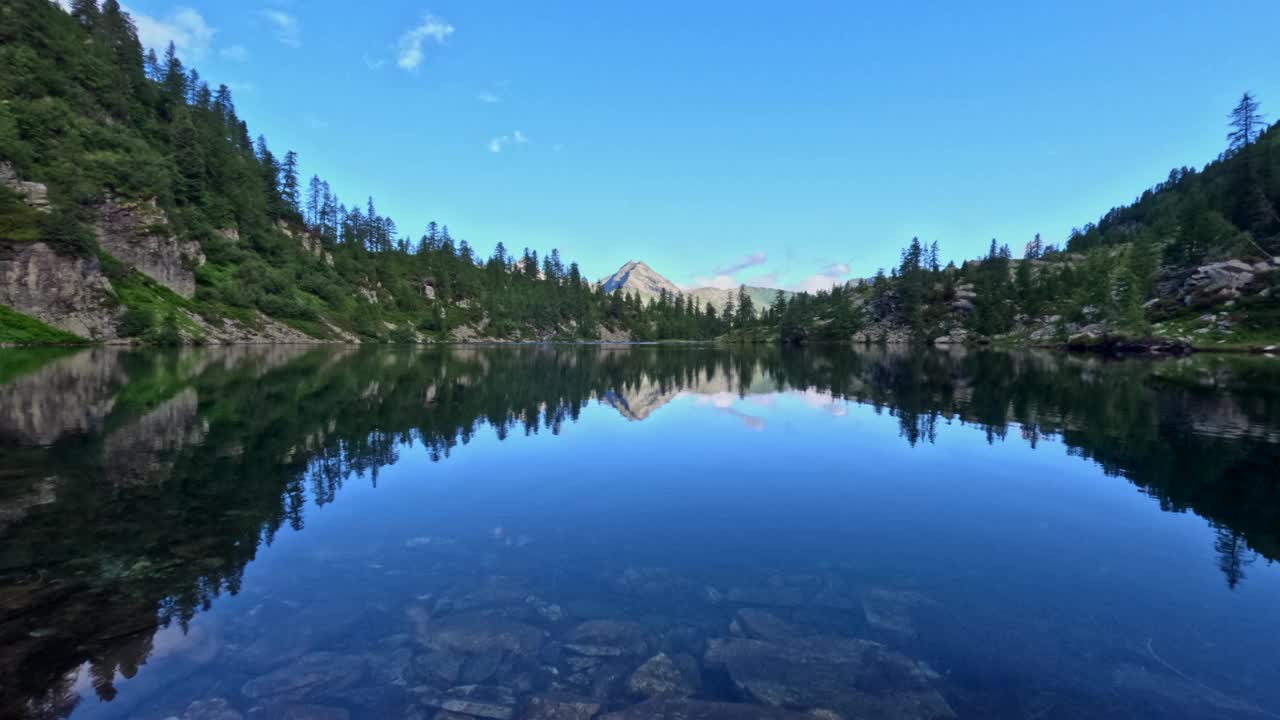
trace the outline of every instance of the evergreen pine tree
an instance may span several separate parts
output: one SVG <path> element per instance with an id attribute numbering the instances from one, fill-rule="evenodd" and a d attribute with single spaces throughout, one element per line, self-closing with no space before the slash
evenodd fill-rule
<path id="1" fill-rule="evenodd" d="M 99 8 L 96 0 L 72 0 L 70 8 L 70 14 L 74 18 L 84 27 L 89 30 L 93 30 L 97 26 L 100 16 Z"/>
<path id="2" fill-rule="evenodd" d="M 300 212 L 299 186 L 297 160 L 297 153 L 291 150 L 286 153 L 280 172 L 281 181 L 279 193 L 291 214 L 296 215 Z"/>
<path id="3" fill-rule="evenodd" d="M 171 128 L 171 141 L 175 160 L 174 165 L 177 174 L 175 180 L 175 197 L 181 204 L 196 205 L 202 197 L 205 165 L 202 149 L 191 117 L 184 104 L 176 108 Z"/>
<path id="4" fill-rule="evenodd" d="M 1239 151 L 1256 142 L 1261 133 L 1266 127 L 1264 116 L 1260 112 L 1260 104 L 1252 94 L 1246 92 L 1229 115 L 1231 131 L 1227 135 L 1230 150 Z"/>

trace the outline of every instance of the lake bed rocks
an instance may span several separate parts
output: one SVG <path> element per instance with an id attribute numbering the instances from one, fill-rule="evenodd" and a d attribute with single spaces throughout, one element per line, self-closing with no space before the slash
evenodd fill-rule
<path id="1" fill-rule="evenodd" d="M 743 695 L 757 702 L 778 707 L 828 708 L 849 717 L 890 720 L 938 720 L 956 717 L 947 702 L 933 685 L 941 677 L 926 665 L 886 648 L 878 643 L 854 638 L 816 635 L 777 641 L 732 638 L 713 640 L 704 658 L 707 667 L 723 668 Z"/>
<path id="2" fill-rule="evenodd" d="M 243 716 L 230 705 L 226 699 L 219 697 L 214 697 L 192 702 L 181 716 L 172 716 L 165 720 L 243 720 Z"/>
<path id="3" fill-rule="evenodd" d="M 808 713 L 765 706 L 735 703 L 661 699 L 644 703 L 600 716 L 600 720 L 818 720 L 819 716 Z"/>
<path id="4" fill-rule="evenodd" d="M 626 689 L 630 695 L 646 698 L 659 697 L 687 697 L 695 695 L 701 688 L 700 672 L 697 661 L 693 657 L 686 655 L 669 656 L 664 653 L 659 653 L 648 660 L 633 672 L 627 680 Z"/>
<path id="5" fill-rule="evenodd" d="M 913 619 L 913 612 L 920 607 L 932 607 L 938 605 L 933 600 L 921 594 L 908 591 L 898 591 L 885 588 L 873 588 L 865 593 L 862 600 L 863 611 L 869 626 L 878 630 L 913 638 L 917 633 Z"/>
<path id="6" fill-rule="evenodd" d="M 413 689 L 422 705 L 478 718 L 487 718 L 491 720 L 510 720 L 516 716 L 517 698 L 510 689 L 494 686 L 469 685 L 451 688 L 443 692 L 427 687 Z"/>
<path id="7" fill-rule="evenodd" d="M 769 612 L 756 608 L 743 608 L 737 612 L 734 619 L 730 625 L 730 632 L 737 636 L 765 640 L 782 640 L 803 635 L 803 631 Z"/>
<path id="8" fill-rule="evenodd" d="M 193 705 L 178 720 L 598 720 L 606 719 L 745 720 L 942 720 L 956 717 L 942 691 L 944 680 L 927 665 L 891 647 L 896 639 L 910 639 L 915 614 L 934 606 L 925 596 L 901 589 L 852 586 L 845 573 L 823 568 L 810 573 L 745 573 L 726 592 L 706 593 L 707 582 L 659 568 L 635 569 L 596 576 L 602 592 L 565 594 L 509 577 L 470 573 L 446 586 L 425 587 L 403 606 L 377 598 L 358 611 L 320 612 L 328 603 L 306 605 L 284 598 L 264 600 L 254 622 L 231 628 L 222 656 L 241 672 L 228 695 Z M 478 556 L 464 551 L 460 543 L 432 561 L 429 578 L 449 567 L 474 567 Z M 277 620 L 286 631 L 250 639 L 249 631 Z M 890 645 L 856 636 L 867 629 Z M 299 622 L 341 630 L 300 629 Z M 661 588 L 679 590 L 678 597 L 663 597 Z"/>
<path id="9" fill-rule="evenodd" d="M 245 720 L 351 720 L 351 713 L 344 708 L 326 705 L 304 704 L 285 704 L 254 708 L 248 714 Z"/>
<path id="10" fill-rule="evenodd" d="M 252 699 L 274 698 L 299 700 L 322 691 L 332 691 L 352 687 L 362 679 L 367 670 L 367 662 L 364 657 L 327 652 L 317 652 L 303 656 L 294 662 L 244 684 L 240 690 L 243 695 Z"/>
<path id="11" fill-rule="evenodd" d="M 439 651 L 477 654 L 493 650 L 524 656 L 536 655 L 543 642 L 543 633 L 538 629 L 524 623 L 478 614 L 448 616 L 439 620 L 433 620 L 418 630 L 417 641 L 425 647 Z"/>
<path id="12" fill-rule="evenodd" d="M 601 711 L 604 705 L 596 699 L 564 694 L 549 694 L 531 697 L 526 705 L 524 719 L 529 720 L 593 720 Z"/>
<path id="13" fill-rule="evenodd" d="M 620 657 L 646 654 L 649 646 L 646 640 L 647 631 L 644 626 L 634 622 L 617 620 L 593 620 L 579 624 L 568 633 L 564 647 L 575 654 L 596 657 Z"/>

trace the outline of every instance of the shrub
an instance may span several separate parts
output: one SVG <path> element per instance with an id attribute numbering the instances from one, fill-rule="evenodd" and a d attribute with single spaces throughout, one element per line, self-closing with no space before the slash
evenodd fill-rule
<path id="1" fill-rule="evenodd" d="M 120 323 L 118 329 L 123 336 L 130 337 L 143 337 L 152 330 L 155 323 L 154 312 L 148 307 L 134 307 L 127 310 Z"/>

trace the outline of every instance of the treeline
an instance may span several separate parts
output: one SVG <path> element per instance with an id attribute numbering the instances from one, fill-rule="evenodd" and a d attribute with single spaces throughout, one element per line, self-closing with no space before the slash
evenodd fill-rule
<path id="1" fill-rule="evenodd" d="M 986 255 L 957 267 L 953 262 L 942 267 L 937 243 L 926 246 L 916 238 L 902 251 L 899 265 L 864 282 L 794 297 L 760 319 L 760 327 L 749 338 L 802 342 L 818 339 L 842 339 L 861 328 L 894 326 L 926 341 L 955 326 L 958 310 L 962 328 L 987 336 L 1005 334 L 1027 321 L 1048 321 L 1064 330 L 1070 324 L 1105 323 L 1115 331 L 1146 334 L 1154 317 L 1176 315 L 1181 308 L 1151 305 L 1162 269 L 1173 272 L 1207 262 L 1238 257 L 1256 261 L 1280 254 L 1280 128 L 1266 125 L 1256 97 L 1246 93 L 1229 115 L 1228 148 L 1202 171 L 1184 167 L 1172 170 L 1167 180 L 1144 192 L 1132 205 L 1112 209 L 1097 222 L 1074 230 L 1061 248 L 1036 236 L 1024 246 L 1020 260 L 1010 248 L 993 239 Z"/>
<path id="2" fill-rule="evenodd" d="M 1280 254 L 1280 131 L 1277 126 L 1268 127 L 1257 98 L 1246 92 L 1229 114 L 1228 148 L 1201 171 L 1185 167 L 1171 169 L 1167 179 L 1142 193 L 1131 205 L 1112 209 L 1098 221 L 1073 231 L 1067 249 L 1077 252 L 1143 240 L 1161 245 L 1165 261 L 1177 265 L 1194 264 L 1206 259 L 1258 253 Z"/>
<path id="3" fill-rule="evenodd" d="M 500 243 L 487 257 L 434 221 L 416 239 L 377 211 L 373 198 L 347 205 L 327 181 L 315 175 L 303 182 L 296 152 L 275 153 L 261 134 L 255 138 L 235 108 L 232 91 L 226 84 L 213 87 L 183 62 L 172 45 L 160 56 L 142 49 L 135 26 L 116 0 L 76 0 L 67 13 L 46 0 L 11 0 L 0 11 L 0 155 L 20 176 L 48 184 L 53 214 L 31 210 L 16 193 L 0 190 L 0 231 L 5 242 L 43 241 L 68 254 L 99 255 L 127 311 L 120 329 L 126 334 L 164 342 L 181 340 L 183 309 L 215 323 L 223 318 L 252 319 L 256 310 L 321 338 L 343 329 L 367 340 L 407 341 L 444 338 L 465 325 L 476 338 L 591 339 L 603 335 L 641 339 L 710 338 L 722 334 L 733 322 L 686 299 L 660 298 L 643 304 L 638 297 L 607 296 L 554 250 L 511 252 Z M 95 209 L 107 194 L 136 199 L 156 198 L 180 237 L 198 240 L 208 261 L 196 270 L 197 293 L 190 303 L 152 286 L 101 251 L 91 230 Z"/>

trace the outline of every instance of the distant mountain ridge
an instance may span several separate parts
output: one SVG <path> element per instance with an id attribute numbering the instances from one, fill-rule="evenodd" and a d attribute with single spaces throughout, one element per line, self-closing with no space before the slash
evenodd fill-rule
<path id="1" fill-rule="evenodd" d="M 642 261 L 628 260 L 613 274 L 598 281 L 607 293 L 621 291 L 625 294 L 639 294 L 643 301 L 659 297 L 664 290 L 671 296 L 691 296 L 701 305 L 711 304 L 721 311 L 731 300 L 736 304 L 739 288 L 727 288 L 704 287 L 684 290 Z M 757 310 L 771 304 L 780 290 L 773 288 L 747 286 L 746 290 Z M 795 293 L 783 291 L 785 297 L 791 297 Z"/>
<path id="2" fill-rule="evenodd" d="M 642 261 L 628 260 L 612 275 L 599 281 L 607 294 L 622 289 L 626 294 L 639 293 L 643 299 L 659 296 L 664 289 L 670 295 L 682 294 L 680 288 Z"/>

